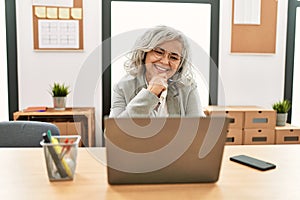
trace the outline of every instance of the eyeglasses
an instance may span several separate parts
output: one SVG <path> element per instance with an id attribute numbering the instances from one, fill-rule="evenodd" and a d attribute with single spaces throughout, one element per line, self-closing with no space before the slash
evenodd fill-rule
<path id="1" fill-rule="evenodd" d="M 165 56 L 167 52 L 167 56 L 169 60 L 170 64 L 179 64 L 182 58 L 179 54 L 172 52 L 170 52 L 160 47 L 156 47 L 152 50 L 154 54 L 154 56 L 158 59 L 163 59 L 161 58 L 165 57 Z"/>

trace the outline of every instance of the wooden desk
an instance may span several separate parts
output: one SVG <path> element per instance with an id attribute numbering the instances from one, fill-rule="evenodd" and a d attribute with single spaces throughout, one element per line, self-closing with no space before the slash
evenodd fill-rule
<path id="1" fill-rule="evenodd" d="M 172 184 L 150 185 L 133 185 L 113 186 L 107 185 L 106 174 L 106 167 L 96 160 L 90 152 L 90 148 L 79 148 L 78 163 L 74 180 L 67 182 L 49 182 L 47 175 L 45 162 L 42 148 L 0 148 L 0 195 L 1 199 L 28 199 L 32 200 L 39 199 L 65 199 L 63 200 L 86 199 L 90 200 L 97 199 L 116 200 L 120 199 L 124 200 L 128 199 L 137 200 L 160 200 L 206 199 L 244 199 L 261 199 L 265 200 L 272 199 L 300 199 L 300 192 L 299 188 L 300 176 L 300 145 L 239 145 L 235 146 L 225 146 L 225 149 L 220 177 L 219 181 L 214 184 Z M 274 163 L 278 166 L 274 170 L 263 172 L 229 161 L 229 157 L 238 154 L 245 154 L 257 157 Z M 99 152 L 99 157 L 104 157 L 104 148 L 94 148 L 94 152 Z"/>
<path id="2" fill-rule="evenodd" d="M 58 122 L 64 122 L 69 120 L 82 122 L 83 126 L 81 134 L 82 140 L 85 146 L 87 146 L 91 147 L 95 146 L 95 109 L 92 107 L 81 107 L 79 108 L 66 108 L 66 110 L 54 110 L 54 108 L 47 108 L 47 111 L 43 112 L 27 112 L 19 111 L 14 113 L 14 120 L 33 120 L 37 121 Z"/>

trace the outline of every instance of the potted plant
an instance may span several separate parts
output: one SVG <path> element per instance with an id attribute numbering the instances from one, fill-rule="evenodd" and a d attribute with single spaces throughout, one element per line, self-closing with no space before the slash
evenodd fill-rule
<path id="1" fill-rule="evenodd" d="M 66 104 L 66 98 L 69 93 L 70 93 L 69 86 L 67 86 L 67 85 L 54 82 L 54 84 L 50 86 L 51 89 L 50 94 L 52 95 L 53 99 L 54 109 L 57 110 L 65 110 Z"/>
<path id="2" fill-rule="evenodd" d="M 276 122 L 276 126 L 285 126 L 287 119 L 289 109 L 290 111 L 291 106 L 291 102 L 288 100 L 282 100 L 284 101 L 279 101 L 273 104 L 272 107 L 277 113 Z"/>

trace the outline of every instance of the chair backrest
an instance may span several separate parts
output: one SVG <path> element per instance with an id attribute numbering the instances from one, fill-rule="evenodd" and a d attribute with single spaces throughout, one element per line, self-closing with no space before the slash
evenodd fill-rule
<path id="1" fill-rule="evenodd" d="M 60 135 L 60 132 L 57 126 L 54 124 L 46 122 L 30 121 L 2 121 L 4 122 L 0 122 L 0 147 L 40 147 L 40 141 L 42 141 L 42 135 L 43 133 L 48 131 L 49 130 L 51 131 L 52 135 Z"/>

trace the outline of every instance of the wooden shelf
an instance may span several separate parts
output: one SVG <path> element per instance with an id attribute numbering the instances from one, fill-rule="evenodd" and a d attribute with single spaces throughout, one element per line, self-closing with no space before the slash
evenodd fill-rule
<path id="1" fill-rule="evenodd" d="M 49 108 L 44 112 L 29 112 L 19 111 L 14 113 L 14 120 L 20 120 L 41 121 L 54 123 L 67 122 L 76 122 L 74 123 L 80 122 L 81 124 L 80 126 L 76 126 L 81 128 L 81 131 L 78 132 L 81 136 L 83 144 L 86 146 L 92 147 L 95 146 L 95 109 L 92 107 L 79 107 L 77 108 L 66 108 L 65 110 L 59 111 L 61 110 L 56 110 L 53 108 Z"/>

